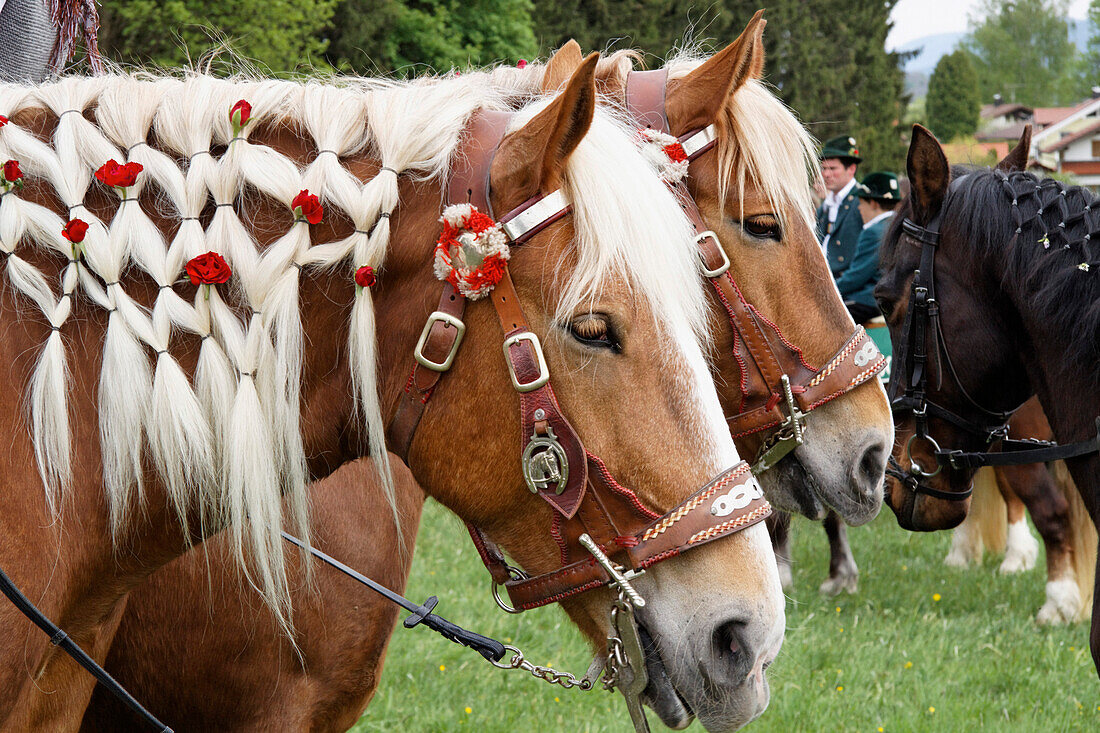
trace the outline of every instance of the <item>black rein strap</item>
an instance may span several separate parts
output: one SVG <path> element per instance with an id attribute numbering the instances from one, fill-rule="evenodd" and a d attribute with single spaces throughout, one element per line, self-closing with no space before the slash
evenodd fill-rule
<path id="1" fill-rule="evenodd" d="M 18 588 L 0 568 L 0 591 L 31 621 L 50 637 L 50 642 L 63 650 L 81 666 L 90 673 L 108 690 L 134 712 L 161 733 L 172 733 L 172 729 L 160 721 L 147 710 L 131 695 L 105 670 L 89 656 L 62 630 L 48 619 Z"/>
<path id="2" fill-rule="evenodd" d="M 282 535 L 285 540 L 304 550 L 308 550 L 313 556 L 369 588 L 394 603 L 411 612 L 412 614 L 403 621 L 404 628 L 412 628 L 421 623 L 453 642 L 474 650 L 491 662 L 499 662 L 506 652 L 504 646 L 498 641 L 464 629 L 431 612 L 439 602 L 436 596 L 429 597 L 422 605 L 418 605 L 356 571 L 345 564 L 314 547 L 308 547 L 299 539 L 283 531 Z"/>

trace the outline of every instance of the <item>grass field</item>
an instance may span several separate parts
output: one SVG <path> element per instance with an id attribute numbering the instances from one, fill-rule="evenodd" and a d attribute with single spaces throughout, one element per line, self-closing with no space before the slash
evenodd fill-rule
<path id="1" fill-rule="evenodd" d="M 816 591 L 827 570 L 828 547 L 821 527 L 795 519 L 792 544 L 795 585 L 788 597 L 786 642 L 770 672 L 772 704 L 748 731 L 1053 731 L 1100 730 L 1100 687 L 1088 649 L 1088 624 L 1054 628 L 1039 628 L 1032 619 L 1043 601 L 1045 577 L 1042 554 L 1035 570 L 1016 576 L 997 576 L 998 559 L 987 556 L 983 566 L 966 571 L 944 567 L 949 533 L 913 534 L 900 529 L 888 508 L 871 525 L 848 532 L 861 574 L 859 593 L 828 600 Z M 353 731 L 630 731 L 631 727 L 621 698 L 598 689 L 585 693 L 553 687 L 522 672 L 496 670 L 474 653 L 448 643 L 427 630 L 398 630 L 393 637 L 378 694 Z M 460 522 L 434 503 L 426 508 L 408 592 L 417 602 L 432 594 L 440 596 L 440 614 L 459 624 L 517 646 L 536 664 L 550 664 L 581 676 L 591 659 L 586 644 L 557 607 L 511 616 L 498 611 L 489 594 L 489 580 Z M 651 713 L 653 730 L 665 729 Z M 696 722 L 688 730 L 703 731 Z"/>

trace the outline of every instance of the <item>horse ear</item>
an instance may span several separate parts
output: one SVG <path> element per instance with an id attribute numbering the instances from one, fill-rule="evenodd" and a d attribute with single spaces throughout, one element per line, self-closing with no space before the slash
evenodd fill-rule
<path id="1" fill-rule="evenodd" d="M 583 59 L 559 95 L 524 126 L 506 138 L 501 145 L 501 158 L 511 162 L 498 178 L 507 187 L 528 198 L 538 193 L 552 191 L 561 186 L 562 173 L 569 157 L 586 134 L 592 122 L 596 101 L 594 74 L 599 55 L 596 51 Z"/>
<path id="2" fill-rule="evenodd" d="M 581 48 L 577 41 L 570 39 L 550 57 L 546 65 L 541 85 L 541 91 L 546 92 L 556 91 L 564 85 L 583 61 Z"/>
<path id="3" fill-rule="evenodd" d="M 911 186 L 910 196 L 913 208 L 913 219 L 920 226 L 927 225 L 940 210 L 950 182 L 950 167 L 942 147 L 930 131 L 915 123 L 907 158 L 907 172 Z"/>
<path id="4" fill-rule="evenodd" d="M 762 70 L 764 61 L 762 34 L 766 22 L 761 8 L 751 19 L 742 33 L 736 40 L 681 79 L 670 83 L 666 103 L 666 110 L 671 124 L 676 125 L 673 134 L 677 135 L 712 124 L 728 100 L 745 82 L 758 77 Z"/>
<path id="5" fill-rule="evenodd" d="M 997 164 L 996 169 L 1006 173 L 1026 170 L 1027 164 L 1030 154 L 1030 148 L 1032 133 L 1032 126 L 1029 122 L 1025 127 L 1019 142 L 1007 156 Z"/>

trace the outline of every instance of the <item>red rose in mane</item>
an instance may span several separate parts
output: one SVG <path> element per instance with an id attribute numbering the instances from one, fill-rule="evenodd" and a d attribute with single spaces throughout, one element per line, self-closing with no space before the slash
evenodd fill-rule
<path id="1" fill-rule="evenodd" d="M 135 183 L 137 175 L 144 170 L 140 163 L 132 162 L 121 164 L 112 158 L 95 172 L 96 178 L 108 186 L 120 188 L 127 188 Z"/>
<path id="2" fill-rule="evenodd" d="M 322 219 L 323 211 L 323 207 L 320 203 L 318 197 L 307 190 L 301 190 L 291 203 L 291 207 L 294 213 L 297 218 L 304 218 L 309 224 L 318 224 Z"/>
<path id="3" fill-rule="evenodd" d="M 6 181 L 13 184 L 19 181 L 23 178 L 23 174 L 20 168 L 19 162 L 15 160 L 9 160 L 3 164 L 3 176 Z"/>
<path id="4" fill-rule="evenodd" d="M 250 119 L 252 110 L 250 103 L 243 99 L 235 103 L 230 110 L 229 115 L 231 122 L 234 127 L 234 133 L 238 134 L 243 127 L 247 124 Z"/>
<path id="5" fill-rule="evenodd" d="M 62 231 L 62 236 L 73 244 L 79 244 L 85 239 L 86 233 L 89 227 L 88 223 L 78 218 L 68 221 Z"/>
<path id="6" fill-rule="evenodd" d="M 366 265 L 357 269 L 355 273 L 355 282 L 360 287 L 372 287 L 376 282 L 376 276 L 373 267 Z"/>
<path id="7" fill-rule="evenodd" d="M 688 158 L 681 143 L 676 142 L 664 146 L 663 150 L 670 160 L 677 163 L 686 161 Z"/>
<path id="8" fill-rule="evenodd" d="M 186 271 L 193 285 L 205 285 L 220 284 L 228 281 L 233 272 L 223 257 L 215 252 L 208 252 L 191 259 L 186 265 Z"/>
<path id="9" fill-rule="evenodd" d="M 2 127 L 7 124 L 8 124 L 9 120 L 10 119 L 3 115 L 0 115 L 0 127 Z"/>

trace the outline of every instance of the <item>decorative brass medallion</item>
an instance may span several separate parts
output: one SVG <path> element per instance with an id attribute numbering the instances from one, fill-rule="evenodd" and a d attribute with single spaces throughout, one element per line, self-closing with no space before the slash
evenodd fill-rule
<path id="1" fill-rule="evenodd" d="M 555 493 L 559 495 L 564 491 L 568 477 L 568 459 L 552 428 L 547 427 L 547 435 L 533 433 L 522 455 L 522 469 L 525 482 L 533 494 L 556 486 Z"/>

